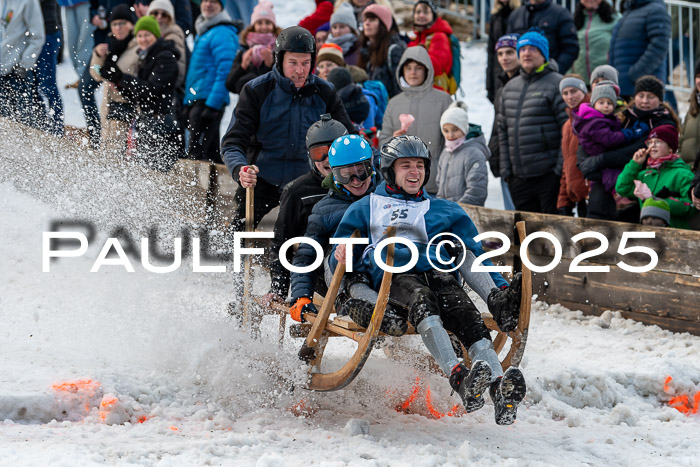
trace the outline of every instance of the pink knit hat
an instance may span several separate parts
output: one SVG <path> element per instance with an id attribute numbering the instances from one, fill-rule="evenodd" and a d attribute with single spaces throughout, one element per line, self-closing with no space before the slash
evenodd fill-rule
<path id="1" fill-rule="evenodd" d="M 392 12 L 388 7 L 381 5 L 375 3 L 370 5 L 365 8 L 362 14 L 363 22 L 367 14 L 372 14 L 378 18 L 384 25 L 389 32 L 393 23 Z"/>
<path id="2" fill-rule="evenodd" d="M 251 16 L 251 24 L 255 24 L 258 20 L 263 19 L 267 19 L 276 25 L 276 20 L 275 15 L 273 11 L 274 5 L 269 1 L 265 0 L 261 0 L 255 7 Z"/>

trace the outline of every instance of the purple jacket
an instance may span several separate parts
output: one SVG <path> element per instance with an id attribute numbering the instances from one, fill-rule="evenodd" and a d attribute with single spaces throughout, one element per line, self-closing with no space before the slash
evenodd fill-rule
<path id="1" fill-rule="evenodd" d="M 585 150 L 587 154 L 592 155 L 600 154 L 608 150 L 627 144 L 626 139 L 622 131 L 622 125 L 615 115 L 606 115 L 595 109 L 589 103 L 582 103 L 578 110 L 573 112 L 573 120 L 572 125 L 574 133 L 578 136 L 579 143 Z"/>

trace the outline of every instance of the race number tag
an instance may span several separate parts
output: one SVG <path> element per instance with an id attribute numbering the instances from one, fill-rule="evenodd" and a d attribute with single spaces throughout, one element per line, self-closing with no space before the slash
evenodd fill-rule
<path id="1" fill-rule="evenodd" d="M 401 200 L 372 193 L 370 197 L 370 226 L 371 244 L 375 245 L 381 241 L 386 230 L 390 226 L 396 227 L 396 236 L 404 238 L 418 244 L 428 244 L 428 237 L 424 217 L 430 207 L 430 199 L 418 202 Z"/>

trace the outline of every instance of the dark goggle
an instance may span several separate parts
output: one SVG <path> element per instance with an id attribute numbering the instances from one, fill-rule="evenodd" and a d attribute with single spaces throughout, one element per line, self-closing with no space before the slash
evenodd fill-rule
<path id="1" fill-rule="evenodd" d="M 325 160 L 328 156 L 330 145 L 324 145 L 320 146 L 315 146 L 309 149 L 309 157 L 312 161 L 317 162 L 321 162 Z"/>
<path id="2" fill-rule="evenodd" d="M 367 160 L 354 165 L 332 168 L 332 170 L 335 181 L 341 184 L 348 184 L 353 178 L 357 178 L 361 183 L 371 176 L 373 172 L 372 167 L 371 160 Z"/>

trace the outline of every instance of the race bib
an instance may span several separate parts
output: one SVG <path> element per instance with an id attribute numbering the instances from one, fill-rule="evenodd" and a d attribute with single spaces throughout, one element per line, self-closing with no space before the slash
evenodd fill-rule
<path id="1" fill-rule="evenodd" d="M 430 199 L 418 202 L 401 200 L 372 193 L 370 197 L 370 224 L 371 246 L 378 244 L 384 237 L 384 233 L 389 226 L 396 226 L 396 236 L 405 238 L 415 243 L 428 244 L 428 238 L 424 216 L 430 208 Z"/>

